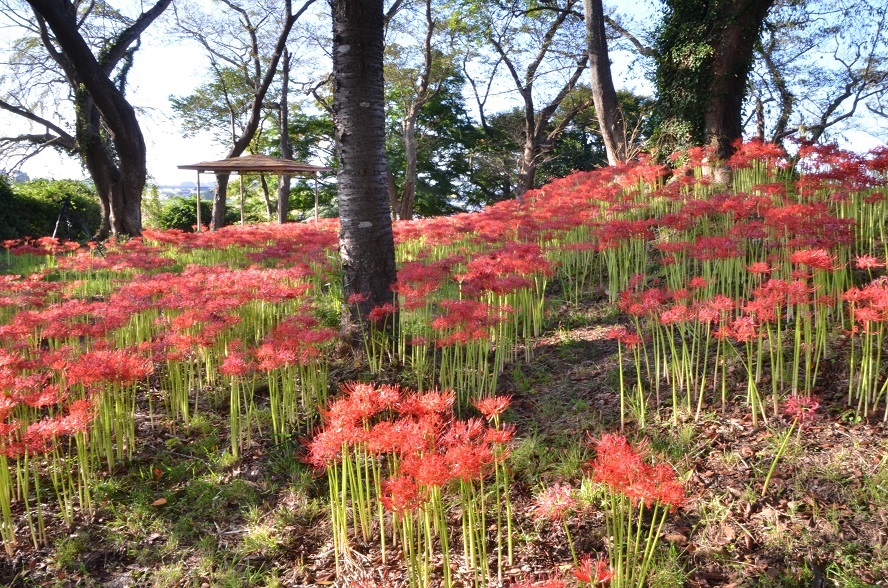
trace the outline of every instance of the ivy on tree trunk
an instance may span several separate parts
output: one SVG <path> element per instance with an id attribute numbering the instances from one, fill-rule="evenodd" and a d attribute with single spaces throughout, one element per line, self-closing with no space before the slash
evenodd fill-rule
<path id="1" fill-rule="evenodd" d="M 755 45 L 759 37 L 763 23 L 775 0 L 665 0 L 666 11 L 658 32 L 656 82 L 658 93 L 655 116 L 658 127 L 657 135 L 662 147 L 669 149 L 690 145 L 708 145 L 722 160 L 732 155 L 732 143 L 742 136 L 742 108 L 747 78 L 753 63 Z"/>

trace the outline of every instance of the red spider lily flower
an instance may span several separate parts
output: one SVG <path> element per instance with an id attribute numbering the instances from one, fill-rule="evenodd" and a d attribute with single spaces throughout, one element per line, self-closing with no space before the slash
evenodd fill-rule
<path id="1" fill-rule="evenodd" d="M 512 395 L 502 395 L 476 400 L 473 404 L 486 419 L 491 420 L 495 417 L 501 415 L 510 406 L 512 399 Z"/>
<path id="2" fill-rule="evenodd" d="M 339 387 L 355 400 L 364 403 L 369 406 L 373 407 L 375 411 L 380 411 L 392 408 L 398 403 L 402 396 L 402 390 L 396 385 L 376 385 L 356 382 L 342 383 Z"/>
<path id="3" fill-rule="evenodd" d="M 449 467 L 451 476 L 455 479 L 460 479 L 464 481 L 478 480 L 483 478 L 488 470 L 488 466 L 494 462 L 494 457 L 490 449 L 486 446 L 469 443 L 465 443 L 458 445 L 452 445 L 447 448 L 444 458 Z"/>
<path id="4" fill-rule="evenodd" d="M 885 263 L 881 262 L 875 257 L 868 255 L 859 255 L 855 261 L 855 265 L 858 269 L 865 270 L 871 270 L 886 267 Z"/>
<path id="5" fill-rule="evenodd" d="M 347 304 L 352 305 L 359 304 L 367 301 L 369 298 L 368 294 L 362 293 L 352 293 L 347 299 Z"/>
<path id="6" fill-rule="evenodd" d="M 229 346 L 229 352 L 218 369 L 221 374 L 229 376 L 244 376 L 253 372 L 256 366 L 252 361 L 249 355 L 240 350 L 240 341 L 234 339 Z"/>
<path id="7" fill-rule="evenodd" d="M 783 167 L 786 163 L 786 154 L 782 147 L 773 143 L 768 143 L 759 139 L 755 139 L 745 142 L 739 139 L 732 144 L 735 150 L 727 164 L 731 169 L 739 169 L 751 166 L 754 161 L 762 162 L 769 166 Z"/>
<path id="8" fill-rule="evenodd" d="M 373 308 L 368 315 L 368 319 L 374 322 L 379 322 L 383 321 L 388 317 L 394 314 L 397 308 L 391 303 L 386 303 L 386 304 L 379 306 Z"/>
<path id="9" fill-rule="evenodd" d="M 515 429 L 514 425 L 507 424 L 498 429 L 494 428 L 489 428 L 485 430 L 483 442 L 494 445 L 503 445 L 510 442 L 514 436 Z"/>
<path id="10" fill-rule="evenodd" d="M 701 289 L 707 287 L 710 283 L 710 281 L 698 276 L 691 279 L 688 284 L 691 289 Z"/>
<path id="11" fill-rule="evenodd" d="M 439 440 L 439 446 L 446 447 L 458 445 L 466 443 L 475 443 L 483 439 L 485 430 L 488 428 L 482 419 L 474 418 L 466 420 L 451 420 Z"/>
<path id="12" fill-rule="evenodd" d="M 813 418 L 815 412 L 820 406 L 819 402 L 812 396 L 791 396 L 786 402 L 784 410 L 786 414 L 801 423 Z"/>
<path id="13" fill-rule="evenodd" d="M 772 272 L 774 268 L 772 268 L 765 262 L 755 262 L 746 267 L 747 271 L 753 274 L 768 274 Z"/>
<path id="14" fill-rule="evenodd" d="M 682 304 L 677 304 L 664 310 L 660 314 L 659 321 L 661 324 L 668 325 L 686 322 L 692 318 L 692 314 L 689 312 L 689 308 Z"/>
<path id="15" fill-rule="evenodd" d="M 92 423 L 94 416 L 94 408 L 93 403 L 88 400 L 83 399 L 72 402 L 68 407 L 68 415 L 61 419 L 59 427 L 63 434 L 70 435 L 80 432 L 86 431 Z"/>
<path id="16" fill-rule="evenodd" d="M 739 342 L 750 342 L 758 339 L 760 335 L 759 330 L 752 316 L 740 316 L 732 321 L 731 326 L 732 337 Z"/>
<path id="17" fill-rule="evenodd" d="M 607 330 L 605 334 L 605 339 L 615 339 L 619 341 L 629 330 L 623 325 L 614 325 Z"/>
<path id="18" fill-rule="evenodd" d="M 813 269 L 826 270 L 830 270 L 834 269 L 834 265 L 835 259 L 824 249 L 816 249 L 812 250 L 801 250 L 794 252 L 790 255 L 790 263 L 797 265 L 805 265 Z"/>
<path id="19" fill-rule="evenodd" d="M 573 490 L 569 485 L 563 484 L 555 484 L 545 489 L 536 496 L 533 508 L 535 520 L 546 520 L 554 522 L 560 522 L 564 520 L 568 514 L 574 510 L 577 505 L 576 501 L 573 497 Z"/>
<path id="20" fill-rule="evenodd" d="M 408 476 L 398 476 L 384 481 L 382 487 L 383 491 L 380 500 L 386 509 L 396 513 L 401 513 L 412 512 L 424 505 L 428 499 L 424 491 L 417 485 L 413 479 Z"/>
<path id="21" fill-rule="evenodd" d="M 580 561 L 578 566 L 572 570 L 573 575 L 579 582 L 593 584 L 604 583 L 611 580 L 613 574 L 607 558 L 597 558 L 594 562 L 590 554 L 586 554 Z"/>
<path id="22" fill-rule="evenodd" d="M 149 360 L 124 349 L 104 351 L 99 350 L 85 353 L 78 358 L 69 368 L 68 373 L 69 381 L 73 383 L 80 383 L 87 385 L 103 382 L 125 385 L 134 383 L 144 379 L 153 372 L 153 366 Z"/>
<path id="23" fill-rule="evenodd" d="M 617 492 L 626 495 L 635 501 L 649 506 L 655 503 L 672 508 L 680 507 L 684 502 L 684 490 L 676 478 L 674 470 L 666 464 L 653 466 L 646 462 L 641 452 L 633 449 L 622 435 L 604 434 L 596 446 L 597 455 L 591 464 L 594 471 L 594 480 L 607 485 Z"/>
<path id="24" fill-rule="evenodd" d="M 666 464 L 659 464 L 654 467 L 652 479 L 655 489 L 651 498 L 657 503 L 673 508 L 679 508 L 684 505 L 685 499 L 685 494 L 683 486 L 676 478 L 676 474 L 673 468 Z"/>
<path id="25" fill-rule="evenodd" d="M 417 454 L 409 455 L 405 457 L 401 467 L 401 471 L 411 476 L 419 483 L 425 486 L 437 487 L 444 486 L 454 479 L 447 461 L 443 455 L 436 453 L 423 454 L 425 455 Z"/>
<path id="26" fill-rule="evenodd" d="M 455 393 L 447 391 L 438 391 L 437 390 L 424 393 L 416 393 L 408 395 L 399 402 L 397 406 L 398 411 L 402 414 L 408 414 L 420 417 L 433 414 L 441 414 L 450 411 L 455 401 Z"/>
<path id="27" fill-rule="evenodd" d="M 805 304 L 810 302 L 810 296 L 814 291 L 813 287 L 809 287 L 804 279 L 796 279 L 789 283 L 786 288 L 786 296 L 788 304 Z"/>

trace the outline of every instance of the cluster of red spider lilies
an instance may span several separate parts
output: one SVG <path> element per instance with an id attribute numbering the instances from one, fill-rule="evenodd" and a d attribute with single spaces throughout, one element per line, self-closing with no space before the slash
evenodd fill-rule
<path id="1" fill-rule="evenodd" d="M 774 145 L 743 143 L 732 160 L 733 186 L 714 186 L 706 175 L 702 149 L 677 154 L 670 168 L 648 160 L 567 176 L 513 201 L 501 202 L 476 213 L 398 223 L 395 228 L 399 273 L 391 304 L 365 316 L 367 364 L 371 375 L 393 366 L 413 389 L 451 391 L 460 410 L 495 395 L 498 376 L 508 362 L 531 359 L 532 341 L 543 329 L 547 291 L 579 305 L 589 291 L 605 294 L 625 312 L 624 324 L 611 332 L 635 369 L 620 370 L 621 415 L 643 427 L 650 407 L 699 415 L 704 408 L 746 401 L 754 424 L 773 418 L 782 399 L 819 394 L 823 365 L 839 366 L 846 374 L 848 403 L 865 418 L 888 407 L 883 348 L 888 299 L 884 269 L 888 243 L 888 149 L 860 156 L 828 146 L 802 146 L 792 158 Z M 82 247 L 49 239 L 4 242 L 0 296 L 0 537 L 8 553 L 14 553 L 22 510 L 34 544 L 46 542 L 44 505 L 54 498 L 65 524 L 93 513 L 89 483 L 134 452 L 136 406 L 188 422 L 206 403 L 206 391 L 223 389 L 229 394 L 231 451 L 236 457 L 260 435 L 265 411 L 270 415 L 271 435 L 282 440 L 330 406 L 327 372 L 336 342 L 336 324 L 344 301 L 338 279 L 337 222 L 231 227 L 215 232 L 146 231 L 143 238 Z M 345 544 L 348 526 L 341 518 L 336 542 Z M 394 339 L 378 327 L 397 320 Z M 498 500 L 508 500 L 508 488 L 499 482 Z M 476 549 L 487 545 L 478 535 Z"/>

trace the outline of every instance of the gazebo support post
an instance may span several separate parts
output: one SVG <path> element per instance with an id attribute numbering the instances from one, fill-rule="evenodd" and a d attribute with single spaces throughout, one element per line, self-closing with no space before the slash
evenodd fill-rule
<path id="1" fill-rule="evenodd" d="M 315 199 L 314 218 L 316 224 L 319 218 L 319 196 L 318 179 L 319 175 L 318 172 L 314 172 L 314 178 L 315 180 L 314 185 Z"/>
<path id="2" fill-rule="evenodd" d="M 196 216 L 197 224 L 196 231 L 199 232 L 201 231 L 201 193 L 200 174 L 200 170 L 197 173 L 197 185 L 196 208 Z"/>

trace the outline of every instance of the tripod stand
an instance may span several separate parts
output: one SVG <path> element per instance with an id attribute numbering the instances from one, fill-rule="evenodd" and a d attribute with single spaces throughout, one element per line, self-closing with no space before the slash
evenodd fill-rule
<path id="1" fill-rule="evenodd" d="M 68 239 L 72 239 L 77 236 L 77 232 L 82 232 L 84 238 L 89 239 L 92 235 L 83 220 L 74 208 L 70 197 L 66 196 L 62 202 L 52 236 L 56 239 L 63 218 L 65 222 L 64 227 Z M 76 228 L 72 220 L 78 224 Z"/>

